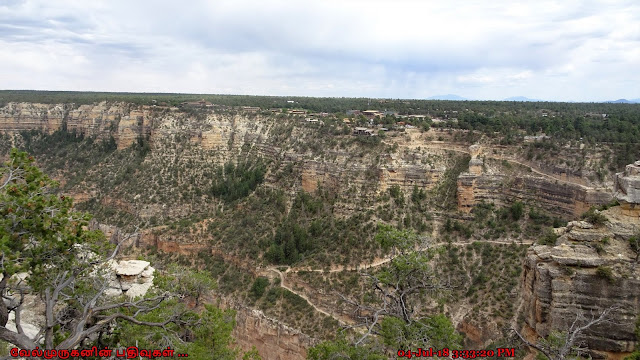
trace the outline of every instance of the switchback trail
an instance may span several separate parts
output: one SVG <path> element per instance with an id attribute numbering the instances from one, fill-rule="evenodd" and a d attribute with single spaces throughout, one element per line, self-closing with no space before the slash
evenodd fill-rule
<path id="1" fill-rule="evenodd" d="M 378 267 L 391 261 L 401 254 L 397 254 L 380 259 L 374 259 L 374 261 L 367 263 L 362 263 L 355 267 L 341 265 L 333 267 L 328 270 L 322 269 L 315 269 L 306 267 L 294 268 L 287 266 L 284 272 L 279 269 L 283 267 L 267 267 L 266 271 L 275 272 L 279 277 L 281 287 L 299 296 L 303 299 L 315 310 L 338 321 L 343 326 L 353 326 L 355 323 L 348 317 L 338 315 L 325 310 L 314 304 L 304 292 L 296 290 L 286 284 L 286 273 L 308 272 L 331 273 L 346 271 L 356 271 L 364 269 L 368 269 Z M 532 245 L 533 241 L 522 242 L 518 243 L 514 241 L 498 240 L 477 241 L 477 242 L 504 245 L 509 245 L 513 244 L 522 245 Z M 451 245 L 456 246 L 468 246 L 475 242 L 452 242 Z M 423 251 L 429 248 L 429 246 L 417 249 L 414 251 Z M 448 243 L 438 243 L 432 245 L 446 246 Z"/>
<path id="2" fill-rule="evenodd" d="M 294 289 L 286 285 L 285 281 L 285 277 L 281 271 L 274 267 L 266 269 L 268 270 L 277 273 L 280 279 L 280 286 L 285 289 L 297 295 L 303 299 L 312 307 L 318 312 L 319 312 L 334 319 L 339 322 L 343 326 L 348 326 L 353 325 L 353 321 L 346 321 L 339 316 L 328 312 L 320 308 L 313 303 L 305 294 Z M 290 269 L 288 267 L 287 271 Z"/>

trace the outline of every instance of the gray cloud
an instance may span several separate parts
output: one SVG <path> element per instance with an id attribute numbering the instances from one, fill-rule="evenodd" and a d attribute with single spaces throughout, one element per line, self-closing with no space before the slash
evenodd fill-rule
<path id="1" fill-rule="evenodd" d="M 196 0 L 189 3 L 115 0 L 106 2 L 25 0 L 4 2 L 0 7 L 0 64 L 9 74 L 3 82 L 7 88 L 27 88 L 83 90 L 213 92 L 347 96 L 424 97 L 441 93 L 458 93 L 466 97 L 498 99 L 515 95 L 558 100 L 602 100 L 611 98 L 640 96 L 635 85 L 640 78 L 635 70 L 640 63 L 640 6 L 634 1 L 495 1 L 488 5 L 483 1 L 336 1 L 214 1 Z M 584 85 L 604 74 L 608 77 L 606 86 Z"/>

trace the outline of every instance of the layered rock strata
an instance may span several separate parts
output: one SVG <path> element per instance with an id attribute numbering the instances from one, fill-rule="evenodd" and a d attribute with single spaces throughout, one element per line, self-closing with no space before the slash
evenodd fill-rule
<path id="1" fill-rule="evenodd" d="M 514 201 L 521 201 L 535 203 L 551 214 L 566 218 L 576 217 L 587 211 L 590 207 L 609 203 L 613 197 L 609 190 L 591 188 L 578 184 L 560 181 L 548 177 L 529 175 L 517 175 L 511 176 L 498 173 L 484 173 L 484 160 L 473 156 L 469 164 L 469 171 L 462 173 L 458 178 L 458 209 L 467 213 L 471 212 L 475 204 L 483 201 L 500 205 L 508 204 Z M 478 149 L 469 152 L 477 154 Z"/>
<path id="2" fill-rule="evenodd" d="M 400 158 L 400 152 L 384 154 L 375 162 L 365 156 L 361 162 L 349 152 L 334 154 L 330 150 L 325 154 L 334 157 L 333 161 L 315 159 L 281 148 L 287 145 L 280 140 L 285 129 L 275 118 L 266 116 L 228 113 L 223 114 L 208 110 L 195 114 L 162 107 L 143 106 L 132 104 L 103 102 L 94 105 L 10 103 L 0 109 L 0 133 L 14 133 L 26 130 L 37 130 L 49 133 L 64 129 L 98 139 L 115 139 L 118 149 L 124 149 L 142 138 L 161 149 L 182 142 L 200 147 L 212 161 L 223 164 L 249 148 L 261 156 L 287 163 L 294 162 L 300 167 L 302 189 L 308 192 L 315 192 L 319 186 L 334 188 L 346 195 L 357 189 L 364 194 L 380 194 L 396 184 L 407 194 L 416 186 L 425 190 L 433 188 L 440 180 L 446 169 L 443 160 L 452 156 L 436 149 L 427 151 L 441 160 L 428 163 L 416 159 Z M 483 200 L 500 204 L 509 203 L 515 200 L 536 200 L 552 214 L 568 217 L 580 214 L 591 206 L 608 202 L 612 198 L 609 193 L 566 182 L 558 182 L 550 178 L 522 175 L 511 178 L 499 172 L 487 172 L 482 157 L 482 147 L 474 144 L 468 151 L 472 156 L 468 171 L 458 178 L 458 204 L 461 211 L 470 212 L 475 203 Z M 153 152 L 153 161 L 174 161 L 169 153 Z M 302 135 L 305 130 L 296 128 L 289 138 L 294 139 Z"/>
<path id="3" fill-rule="evenodd" d="M 236 311 L 236 325 L 233 331 L 233 336 L 238 346 L 244 351 L 250 351 L 254 346 L 263 359 L 284 360 L 301 360 L 306 359 L 307 349 L 317 344 L 317 340 L 299 331 L 284 324 L 278 320 L 265 315 L 262 311 L 250 308 L 240 303 L 233 299 L 221 297 L 208 299 L 208 302 L 218 304 L 218 306 L 224 309 L 232 309 Z"/>
<path id="4" fill-rule="evenodd" d="M 552 330 L 568 331 L 575 320 L 581 325 L 606 311 L 610 311 L 605 322 L 591 327 L 580 336 L 579 342 L 587 347 L 594 358 L 623 358 L 637 346 L 636 322 L 640 309 L 640 270 L 637 250 L 630 246 L 629 239 L 640 234 L 640 218 L 624 206 L 635 208 L 639 205 L 637 198 L 629 197 L 631 181 L 619 181 L 627 191 L 619 197 L 632 201 L 596 214 L 607 219 L 601 226 L 582 221 L 574 221 L 555 231 L 559 236 L 554 246 L 540 245 L 530 248 L 524 263 L 522 298 L 522 313 L 526 326 L 538 337 L 547 337 Z M 623 177 L 629 180 L 634 174 L 628 170 Z"/>
<path id="5" fill-rule="evenodd" d="M 304 162 L 302 170 L 302 188 L 306 191 L 312 193 L 317 190 L 318 186 L 335 190 L 348 192 L 348 188 L 344 186 L 347 179 L 348 184 L 357 188 L 365 184 L 375 184 L 375 193 L 384 192 L 391 187 L 397 185 L 406 193 L 410 193 L 414 186 L 426 190 L 432 189 L 438 182 L 445 170 L 444 168 L 435 169 L 427 165 L 406 164 L 399 162 L 374 166 L 364 164 L 334 163 L 324 163 L 313 160 Z"/>
<path id="6" fill-rule="evenodd" d="M 148 106 L 135 106 L 123 103 L 108 104 L 104 102 L 95 105 L 82 105 L 76 108 L 73 104 L 52 104 L 10 103 L 0 109 L 0 132 L 9 133 L 32 130 L 38 130 L 50 134 L 59 130 L 65 130 L 75 132 L 82 135 L 99 139 L 107 139 L 112 135 L 116 141 L 119 149 L 126 148 L 132 144 L 140 137 L 149 137 L 154 117 L 158 111 Z"/>
<path id="7" fill-rule="evenodd" d="M 627 165 L 624 172 L 616 174 L 615 179 L 614 190 L 616 199 L 620 202 L 625 214 L 631 216 L 640 216 L 640 161 L 637 161 L 633 164 Z"/>

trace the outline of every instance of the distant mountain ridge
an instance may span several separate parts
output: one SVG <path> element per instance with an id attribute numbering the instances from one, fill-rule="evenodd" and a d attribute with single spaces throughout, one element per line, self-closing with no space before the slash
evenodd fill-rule
<path id="1" fill-rule="evenodd" d="M 640 98 L 636 99 L 633 99 L 629 100 L 625 99 L 621 99 L 610 101 L 606 101 L 606 103 L 625 103 L 629 104 L 634 103 L 640 103 Z"/>
<path id="2" fill-rule="evenodd" d="M 510 101 L 529 102 L 541 102 L 545 100 L 536 99 L 533 99 L 522 96 L 515 96 L 513 97 L 506 98 L 502 101 Z"/>

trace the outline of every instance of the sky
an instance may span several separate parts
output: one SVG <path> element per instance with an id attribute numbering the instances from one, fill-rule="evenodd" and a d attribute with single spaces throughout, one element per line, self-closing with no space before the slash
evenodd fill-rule
<path id="1" fill-rule="evenodd" d="M 640 98 L 640 0 L 579 1 L 453 0 L 444 1 L 416 0 L 296 0 L 285 1 L 211 0 L 170 1 L 158 0 L 0 0 L 0 89 L 147 92 L 396 98 L 426 98 L 441 94 L 456 94 L 469 99 L 497 100 L 517 96 L 556 101 L 603 101 L 624 98 Z"/>

